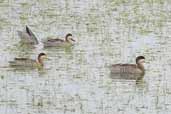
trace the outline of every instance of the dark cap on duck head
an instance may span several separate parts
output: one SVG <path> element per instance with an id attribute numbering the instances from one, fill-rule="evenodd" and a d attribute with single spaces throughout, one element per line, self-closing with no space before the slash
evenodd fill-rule
<path id="1" fill-rule="evenodd" d="M 38 55 L 38 59 L 39 58 L 42 56 L 46 56 L 46 54 L 45 53 L 41 53 Z"/>
<path id="2" fill-rule="evenodd" d="M 71 33 L 70 34 L 69 32 L 67 35 L 66 33 L 66 38 L 73 35 Z"/>
<path id="3" fill-rule="evenodd" d="M 65 38 L 67 40 L 65 41 L 71 40 L 75 42 L 76 41 L 72 38 L 68 39 L 69 36 L 73 36 L 72 35 L 71 33 L 68 33 Z"/>
<path id="4" fill-rule="evenodd" d="M 137 64 L 139 60 L 145 59 L 145 57 L 143 56 L 139 56 L 136 58 L 136 62 Z"/>

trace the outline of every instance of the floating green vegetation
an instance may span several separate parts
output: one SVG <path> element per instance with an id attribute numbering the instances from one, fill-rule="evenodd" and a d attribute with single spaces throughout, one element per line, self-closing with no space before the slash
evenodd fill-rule
<path id="1" fill-rule="evenodd" d="M 37 0 L 39 4 L 40 3 L 43 4 L 47 4 L 49 0 Z"/>
<path id="2" fill-rule="evenodd" d="M 7 0 L 0 0 L 0 3 L 5 3 L 3 2 Z"/>
<path id="3" fill-rule="evenodd" d="M 21 3 L 19 4 L 23 7 L 27 7 L 31 5 L 30 4 L 26 2 L 25 3 Z"/>
<path id="4" fill-rule="evenodd" d="M 28 19 L 28 15 L 24 14 L 22 14 L 21 16 L 20 14 L 20 18 L 23 22 L 24 21 Z"/>
<path id="5" fill-rule="evenodd" d="M 165 0 L 144 0 L 145 3 L 151 4 L 155 3 L 164 4 Z"/>
<path id="6" fill-rule="evenodd" d="M 43 107 L 43 102 L 39 102 L 38 101 L 37 106 L 42 107 Z"/>
<path id="7" fill-rule="evenodd" d="M 147 34 L 151 32 L 160 30 L 165 24 L 170 17 L 171 17 L 167 11 L 163 10 L 163 3 L 167 2 L 165 1 L 167 0 L 145 0 L 141 1 L 137 0 L 130 1 L 126 0 L 111 0 L 106 3 L 105 2 L 106 10 L 108 13 L 109 11 L 112 17 L 113 12 L 117 12 L 118 16 L 113 17 L 114 19 L 125 26 L 125 28 L 133 28 L 134 30 L 135 31 L 140 33 L 141 34 Z M 154 7 L 151 7 L 152 6 Z M 123 8 L 124 7 L 126 8 Z M 159 10 L 156 10 L 157 9 Z"/>
<path id="8" fill-rule="evenodd" d="M 6 26 L 11 25 L 11 24 L 8 20 L 4 18 L 0 18 L 0 29 L 1 29 Z"/>
<path id="9" fill-rule="evenodd" d="M 101 15 L 96 13 L 97 12 L 93 11 L 93 9 L 89 11 L 92 13 L 89 14 L 87 18 L 88 22 L 86 23 L 87 27 L 87 30 L 90 32 L 94 32 L 101 31 L 98 29 L 102 28 L 98 26 L 101 26 L 102 21 L 100 17 L 101 17 Z"/>
<path id="10" fill-rule="evenodd" d="M 139 3 L 134 4 L 133 2 L 133 6 L 132 6 L 127 10 L 119 12 L 120 18 L 119 17 L 118 21 L 121 21 L 125 26 L 129 28 L 132 27 L 133 29 L 141 34 L 147 34 L 153 31 L 160 30 L 162 28 L 169 17 L 167 13 L 168 12 L 163 11 L 162 8 L 162 4 L 161 6 L 160 2 L 154 1 L 152 3 L 154 2 L 158 4 L 161 9 L 161 10 L 156 11 L 154 7 L 154 9 L 149 7 L 150 6 L 143 5 L 143 3 L 140 5 L 137 4 Z M 143 10 L 144 8 L 148 8 L 150 10 Z M 147 4 L 151 4 L 151 1 L 150 3 Z"/>
<path id="11" fill-rule="evenodd" d="M 4 78 L 4 76 L 2 75 L 0 77 L 2 81 Z"/>
<path id="12" fill-rule="evenodd" d="M 28 9 L 32 6 L 32 5 L 27 2 L 23 2 L 25 3 L 20 3 L 20 4 L 24 11 L 20 16 L 20 20 L 23 21 L 27 20 L 29 15 Z"/>
<path id="13" fill-rule="evenodd" d="M 138 30 L 139 33 L 143 35 L 146 35 L 150 33 L 151 32 L 153 32 L 149 30 L 144 27 L 145 28 L 140 27 Z"/>
<path id="14" fill-rule="evenodd" d="M 110 5 L 114 7 L 115 6 L 117 6 L 128 2 L 128 0 L 110 0 L 109 2 L 112 4 Z"/>

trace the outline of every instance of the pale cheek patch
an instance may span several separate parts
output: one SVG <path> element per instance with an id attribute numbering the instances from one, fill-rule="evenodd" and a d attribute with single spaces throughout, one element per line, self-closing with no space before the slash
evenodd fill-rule
<path id="1" fill-rule="evenodd" d="M 71 40 L 73 38 L 70 36 L 67 38 Z"/>
<path id="2" fill-rule="evenodd" d="M 145 63 L 145 61 L 146 60 L 143 59 L 139 60 L 139 63 Z"/>
<path id="3" fill-rule="evenodd" d="M 48 57 L 46 56 L 42 56 L 42 59 L 46 59 Z"/>

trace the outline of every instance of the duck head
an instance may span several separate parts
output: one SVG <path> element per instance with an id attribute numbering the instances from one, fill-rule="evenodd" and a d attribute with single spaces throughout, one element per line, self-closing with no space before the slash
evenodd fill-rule
<path id="1" fill-rule="evenodd" d="M 38 64 L 41 66 L 45 65 L 43 63 L 43 62 L 47 57 L 48 56 L 44 53 L 40 53 L 38 56 Z"/>
<path id="2" fill-rule="evenodd" d="M 136 59 L 136 63 L 138 67 L 142 70 L 144 70 L 145 57 L 143 56 L 138 56 Z"/>
<path id="3" fill-rule="evenodd" d="M 70 33 L 68 33 L 65 38 L 66 41 L 70 43 L 74 42 L 76 41 L 72 38 L 72 34 Z"/>

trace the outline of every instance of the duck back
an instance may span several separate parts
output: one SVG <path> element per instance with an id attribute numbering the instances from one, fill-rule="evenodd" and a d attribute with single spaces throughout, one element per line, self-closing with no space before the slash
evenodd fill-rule
<path id="1" fill-rule="evenodd" d="M 136 80 L 142 77 L 142 71 L 138 68 L 136 64 L 115 64 L 111 66 L 111 78 L 116 79 L 126 79 L 130 80 L 128 79 L 132 80 Z"/>
<path id="2" fill-rule="evenodd" d="M 55 39 L 48 39 L 48 40 L 44 42 L 44 47 L 64 47 L 69 45 L 70 43 L 67 42 L 61 39 L 57 39 L 59 38 Z"/>
<path id="3" fill-rule="evenodd" d="M 15 58 L 14 61 L 11 61 L 9 62 L 10 66 L 15 67 L 34 67 L 36 63 L 36 61 L 31 59 L 25 58 Z"/>

